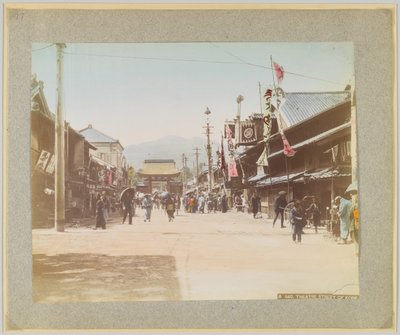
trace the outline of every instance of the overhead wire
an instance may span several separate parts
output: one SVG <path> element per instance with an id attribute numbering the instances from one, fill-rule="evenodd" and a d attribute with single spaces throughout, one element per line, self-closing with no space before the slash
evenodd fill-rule
<path id="1" fill-rule="evenodd" d="M 99 57 L 109 58 L 126 59 L 146 60 L 157 61 L 182 62 L 206 63 L 211 64 L 223 64 L 240 65 L 244 65 L 266 69 L 271 70 L 273 69 L 269 66 L 261 65 L 248 62 L 228 51 L 223 49 L 223 51 L 232 57 L 238 60 L 237 62 L 231 61 L 222 61 L 210 60 L 192 59 L 176 58 L 154 57 L 128 56 L 119 55 L 101 54 L 83 53 L 79 53 L 63 51 L 64 54 L 69 55 L 76 56 Z M 285 74 L 287 74 L 304 78 L 313 80 L 320 81 L 342 86 L 345 86 L 346 84 L 311 76 L 293 72 L 285 70 Z"/>
<path id="2" fill-rule="evenodd" d="M 54 45 L 55 45 L 55 43 L 51 43 L 53 44 L 50 44 L 41 48 L 36 49 L 32 49 L 32 52 L 40 51 L 48 48 Z"/>

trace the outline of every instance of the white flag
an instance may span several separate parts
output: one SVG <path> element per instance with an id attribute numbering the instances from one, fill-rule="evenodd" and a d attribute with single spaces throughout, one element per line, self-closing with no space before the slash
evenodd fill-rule
<path id="1" fill-rule="evenodd" d="M 258 160 L 257 161 L 257 165 L 260 166 L 268 166 L 268 163 L 267 150 L 266 146 L 265 146 L 263 151 Z"/>

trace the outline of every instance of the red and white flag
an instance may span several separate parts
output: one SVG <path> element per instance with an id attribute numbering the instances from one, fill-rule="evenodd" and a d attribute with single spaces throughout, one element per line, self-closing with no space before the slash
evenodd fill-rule
<path id="1" fill-rule="evenodd" d="M 273 62 L 273 64 L 275 72 L 277 78 L 278 84 L 282 84 L 281 83 L 284 77 L 284 68 L 277 63 L 275 62 Z"/>
<path id="2" fill-rule="evenodd" d="M 284 147 L 284 150 L 283 148 L 284 153 L 287 157 L 291 157 L 295 155 L 296 151 L 291 147 L 288 141 L 284 135 L 282 133 L 281 135 Z"/>

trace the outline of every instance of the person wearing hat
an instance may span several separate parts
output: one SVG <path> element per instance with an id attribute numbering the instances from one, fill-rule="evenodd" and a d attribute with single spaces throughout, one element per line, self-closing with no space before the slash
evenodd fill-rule
<path id="1" fill-rule="evenodd" d="M 343 197 L 339 196 L 338 195 L 335 199 L 335 204 L 339 207 L 337 213 L 339 217 L 340 221 L 340 240 L 337 244 L 346 244 L 347 239 L 349 235 L 350 222 L 350 218 L 352 209 L 352 202 Z"/>
<path id="2" fill-rule="evenodd" d="M 122 223 L 123 225 L 128 215 L 129 224 L 131 225 L 132 223 L 132 205 L 133 197 L 131 193 L 127 193 L 123 200 L 124 207 L 124 211 Z"/>
<path id="3" fill-rule="evenodd" d="M 283 225 L 284 221 L 284 210 L 287 204 L 286 197 L 286 193 L 282 191 L 283 192 L 279 192 L 279 196 L 278 197 L 275 201 L 274 205 L 275 217 L 273 221 L 273 228 L 274 226 L 276 221 L 279 215 L 281 215 L 281 228 L 285 228 L 286 226 Z"/>

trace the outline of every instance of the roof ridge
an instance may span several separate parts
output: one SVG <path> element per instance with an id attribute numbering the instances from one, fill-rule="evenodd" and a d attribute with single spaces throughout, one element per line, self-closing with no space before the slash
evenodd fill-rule
<path id="1" fill-rule="evenodd" d="M 119 140 L 117 140 L 110 136 L 106 134 L 101 131 L 98 130 L 91 126 L 89 128 L 89 126 L 81 130 L 79 130 L 80 133 L 89 129 L 91 129 L 96 132 L 112 140 L 114 141 L 112 142 L 119 142 Z"/>
<path id="2" fill-rule="evenodd" d="M 292 92 L 285 92 L 285 94 L 333 94 L 346 93 L 351 94 L 351 91 L 343 90 L 339 90 L 341 91 L 322 91 L 304 92 L 300 91 Z"/>

